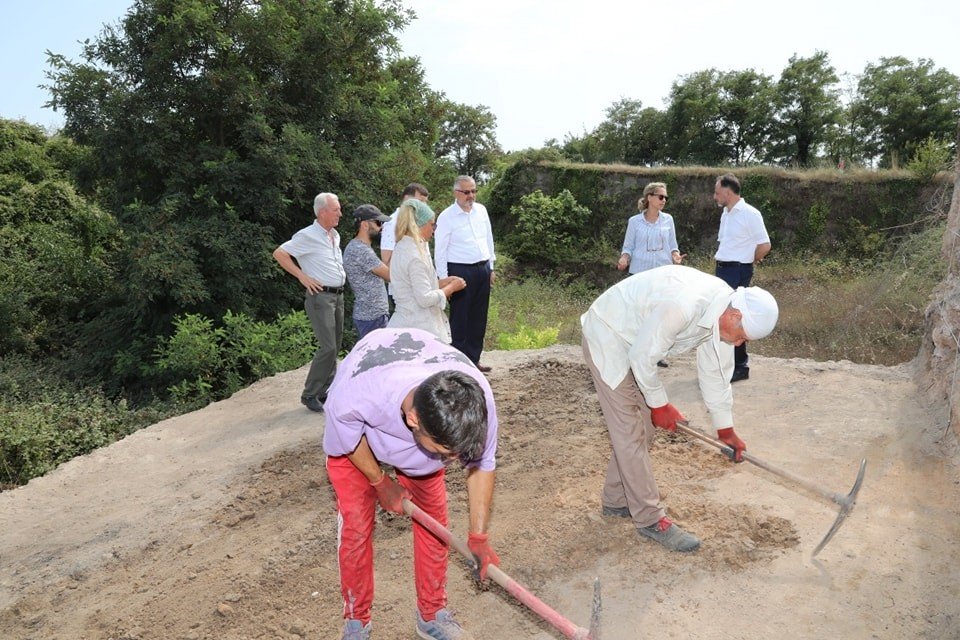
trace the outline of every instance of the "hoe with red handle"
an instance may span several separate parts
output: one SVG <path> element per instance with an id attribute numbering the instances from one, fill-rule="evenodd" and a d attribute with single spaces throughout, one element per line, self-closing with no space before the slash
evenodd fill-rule
<path id="1" fill-rule="evenodd" d="M 600 640 L 600 614 L 601 606 L 599 578 L 595 580 L 590 626 L 589 630 L 578 626 L 535 596 L 496 566 L 492 565 L 487 568 L 487 575 L 509 593 L 559 631 L 567 638 L 574 640 Z M 404 498 L 403 505 L 404 512 L 430 531 L 442 541 L 462 555 L 477 569 L 475 557 L 465 542 L 454 537 L 450 531 L 409 500 Z"/>

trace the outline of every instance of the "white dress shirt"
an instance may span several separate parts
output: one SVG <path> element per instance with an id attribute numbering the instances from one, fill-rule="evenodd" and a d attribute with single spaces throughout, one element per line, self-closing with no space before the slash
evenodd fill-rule
<path id="1" fill-rule="evenodd" d="M 718 237 L 719 246 L 715 256 L 717 261 L 728 262 L 739 262 L 745 264 L 752 264 L 755 260 L 755 252 L 758 245 L 770 242 L 761 213 L 742 198 L 730 209 L 724 208 L 721 218 Z"/>
<path id="2" fill-rule="evenodd" d="M 396 223 L 399 212 L 399 207 L 391 215 L 389 221 L 384 223 L 381 229 L 379 247 L 380 245 L 381 255 L 384 250 L 393 251 L 396 245 L 396 239 L 395 235 Z"/>
<path id="3" fill-rule="evenodd" d="M 734 347 L 720 340 L 718 320 L 729 304 L 733 290 L 720 279 L 692 268 L 679 265 L 670 265 L 656 268 L 628 277 L 601 294 L 581 317 L 582 332 L 588 343 L 591 355 L 604 383 L 615 389 L 631 371 L 649 407 L 661 407 L 669 401 L 658 375 L 657 361 L 696 348 L 699 387 L 716 429 L 733 426 L 731 377 L 734 363 Z"/>
<path id="4" fill-rule="evenodd" d="M 305 274 L 318 281 L 325 287 L 342 287 L 347 277 L 343 267 L 343 260 L 339 233 L 333 228 L 329 234 L 316 220 L 312 225 L 296 232 L 290 240 L 282 244 L 280 248 L 296 259 L 301 269 Z"/>
<path id="5" fill-rule="evenodd" d="M 494 244 L 490 220 L 486 209 L 482 204 L 474 203 L 470 212 L 465 211 L 455 202 L 438 215 L 435 232 L 435 261 L 437 274 L 440 279 L 448 276 L 448 263 L 473 264 L 488 260 L 492 271 L 495 259 Z"/>

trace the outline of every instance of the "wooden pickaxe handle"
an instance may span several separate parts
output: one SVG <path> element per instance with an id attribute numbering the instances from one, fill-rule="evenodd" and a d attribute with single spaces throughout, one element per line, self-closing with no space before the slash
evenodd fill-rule
<path id="1" fill-rule="evenodd" d="M 530 592 L 495 565 L 490 565 L 487 570 L 487 575 L 523 604 L 539 615 L 567 638 L 574 640 L 600 640 L 588 630 L 578 626 L 549 606 Z M 450 531 L 408 499 L 403 499 L 404 512 L 435 535 L 439 539 L 460 553 L 476 568 L 476 559 L 465 542 L 454 537 Z"/>

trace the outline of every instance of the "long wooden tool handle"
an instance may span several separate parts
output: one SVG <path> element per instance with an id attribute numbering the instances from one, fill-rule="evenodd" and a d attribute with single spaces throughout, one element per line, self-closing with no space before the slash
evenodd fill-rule
<path id="1" fill-rule="evenodd" d="M 523 604 L 539 615 L 558 630 L 567 638 L 574 640 L 597 640 L 590 637 L 589 630 L 579 627 L 538 598 L 496 566 L 490 564 L 486 574 Z M 454 537 L 450 531 L 408 499 L 403 499 L 404 512 L 430 531 L 449 546 L 457 551 L 466 558 L 476 567 L 475 557 L 465 542 Z"/>
<path id="2" fill-rule="evenodd" d="M 764 461 L 744 451 L 743 459 L 776 475 L 800 485 L 808 490 L 842 506 L 846 504 L 845 497 L 837 493 L 829 491 L 806 479 Z M 726 455 L 732 458 L 734 450 L 726 444 L 678 422 L 676 430 L 718 448 Z"/>

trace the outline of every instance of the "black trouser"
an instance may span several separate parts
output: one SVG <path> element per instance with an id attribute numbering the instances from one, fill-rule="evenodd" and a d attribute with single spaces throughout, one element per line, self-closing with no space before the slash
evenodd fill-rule
<path id="1" fill-rule="evenodd" d="M 448 263 L 448 276 L 461 276 L 466 282 L 466 288 L 453 294 L 450 299 L 450 319 L 452 345 L 463 353 L 475 364 L 479 363 L 482 351 L 487 323 L 490 289 L 490 272 L 489 263 L 485 261 L 473 264 Z"/>
<path id="2" fill-rule="evenodd" d="M 732 288 L 745 287 L 749 286 L 753 275 L 753 263 L 721 262 L 717 261 L 715 275 L 723 280 Z M 744 343 L 739 346 L 735 347 L 735 369 L 748 369 L 748 357 L 746 343 Z"/>

